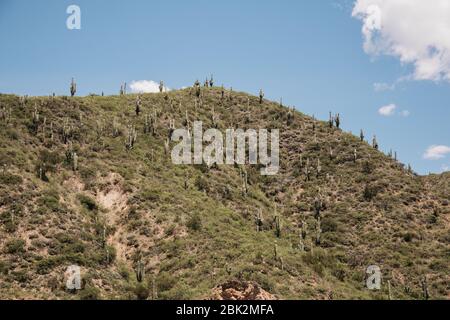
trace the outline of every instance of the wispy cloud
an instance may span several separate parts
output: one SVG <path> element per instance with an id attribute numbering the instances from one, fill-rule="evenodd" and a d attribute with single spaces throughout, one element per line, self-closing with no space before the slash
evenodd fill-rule
<path id="1" fill-rule="evenodd" d="M 379 108 L 378 113 L 383 116 L 387 116 L 385 117 L 391 116 L 395 114 L 395 109 L 396 111 L 397 107 L 395 104 L 388 104 L 390 105 L 382 106 L 383 107 Z"/>
<path id="2" fill-rule="evenodd" d="M 374 91 L 378 92 L 387 91 L 391 91 L 395 90 L 396 85 L 395 84 L 390 84 L 382 82 L 378 82 L 373 84 L 374 90 Z"/>
<path id="3" fill-rule="evenodd" d="M 397 57 L 402 64 L 410 64 L 414 69 L 411 79 L 415 80 L 450 81 L 450 6 L 447 0 L 435 0 L 431 2 L 420 0 L 397 1 L 387 0 L 357 0 L 353 8 L 352 16 L 361 20 L 363 24 L 362 31 L 364 38 L 364 49 L 366 53 L 374 56 L 382 54 Z M 388 89 L 392 86 L 377 86 L 378 89 Z"/>
<path id="4" fill-rule="evenodd" d="M 445 145 L 431 145 L 426 151 L 423 156 L 424 159 L 431 160 L 438 160 L 443 158 L 448 154 L 450 153 L 450 147 Z"/>
<path id="5" fill-rule="evenodd" d="M 132 81 L 130 85 L 130 89 L 135 93 L 156 93 L 160 91 L 159 88 L 159 83 L 156 82 L 151 80 L 140 80 L 138 81 Z M 170 91 L 170 89 L 166 87 L 164 87 L 164 91 Z"/>

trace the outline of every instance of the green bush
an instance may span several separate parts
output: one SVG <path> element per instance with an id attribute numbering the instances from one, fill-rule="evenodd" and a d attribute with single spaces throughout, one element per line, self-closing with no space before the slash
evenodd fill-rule
<path id="1" fill-rule="evenodd" d="M 192 230 L 195 231 L 200 231 L 202 227 L 202 222 L 200 217 L 199 214 L 194 214 L 187 222 L 187 227 Z"/>
<path id="2" fill-rule="evenodd" d="M 10 240 L 6 243 L 5 248 L 6 253 L 11 254 L 24 253 L 25 251 L 25 241 L 21 239 L 14 239 Z"/>
<path id="3" fill-rule="evenodd" d="M 83 289 L 79 291 L 79 299 L 82 300 L 100 300 L 100 290 L 95 287 L 90 285 L 86 285 Z"/>
<path id="4" fill-rule="evenodd" d="M 91 198 L 85 195 L 80 194 L 78 197 L 78 199 L 83 207 L 90 211 L 96 211 L 98 210 L 98 206 L 94 199 Z"/>

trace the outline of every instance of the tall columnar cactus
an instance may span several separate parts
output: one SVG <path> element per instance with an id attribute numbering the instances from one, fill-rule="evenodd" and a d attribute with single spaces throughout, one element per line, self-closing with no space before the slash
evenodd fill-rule
<path id="1" fill-rule="evenodd" d="M 221 99 L 223 102 L 225 95 L 225 90 L 223 84 L 221 87 Z"/>
<path id="2" fill-rule="evenodd" d="M 379 147 L 376 137 L 376 135 L 373 136 L 372 144 L 373 148 L 377 150 L 379 149 Z"/>
<path id="3" fill-rule="evenodd" d="M 274 220 L 275 226 L 275 233 L 277 238 L 280 238 L 281 236 L 281 223 L 280 216 L 276 213 L 276 209 L 275 208 L 275 213 L 276 215 Z"/>
<path id="4" fill-rule="evenodd" d="M 263 224 L 263 220 L 262 209 L 259 209 L 257 213 L 255 218 L 256 230 L 257 232 L 261 232 L 262 230 Z"/>
<path id="5" fill-rule="evenodd" d="M 242 193 L 245 197 L 248 193 L 248 174 L 245 168 L 244 168 L 240 170 L 240 174 L 242 181 Z"/>
<path id="6" fill-rule="evenodd" d="M 164 90 L 164 82 L 161 80 L 159 86 L 159 90 L 161 94 Z"/>
<path id="7" fill-rule="evenodd" d="M 135 269 L 136 277 L 137 281 L 140 283 L 144 280 L 145 276 L 145 268 L 144 264 L 142 260 L 142 256 L 139 256 L 139 258 L 136 265 L 136 271 Z"/>
<path id="8" fill-rule="evenodd" d="M 314 204 L 314 212 L 316 220 L 318 217 L 319 219 L 323 206 L 323 202 L 320 195 L 318 195 L 315 197 Z"/>
<path id="9" fill-rule="evenodd" d="M 262 89 L 260 89 L 259 96 L 259 104 L 262 104 L 263 102 L 264 97 L 264 93 Z"/>
<path id="10" fill-rule="evenodd" d="M 421 280 L 421 283 L 423 295 L 423 299 L 425 300 L 429 300 L 430 296 L 429 294 L 428 283 L 427 277 L 428 276 L 424 275 Z"/>
<path id="11" fill-rule="evenodd" d="M 139 116 L 141 109 L 141 97 L 138 95 L 136 99 L 135 106 L 135 110 L 136 116 Z"/>
<path id="12" fill-rule="evenodd" d="M 322 231 L 321 226 L 321 219 L 322 218 L 318 217 L 316 223 L 316 240 L 315 238 L 316 245 L 320 245 L 321 241 L 321 235 Z"/>
<path id="13" fill-rule="evenodd" d="M 335 117 L 335 124 L 338 129 L 340 128 L 340 114 L 338 113 Z"/>
<path id="14" fill-rule="evenodd" d="M 74 78 L 72 78 L 71 83 L 70 89 L 71 97 L 73 97 L 76 93 L 77 89 L 77 85 L 75 81 L 74 82 Z"/>
<path id="15" fill-rule="evenodd" d="M 391 288 L 391 281 L 389 280 L 387 281 L 388 287 L 388 298 L 389 300 L 393 300 L 393 298 Z"/>
<path id="16" fill-rule="evenodd" d="M 107 243 L 107 229 L 105 224 L 103 224 L 102 233 L 102 237 L 101 244 L 102 242 L 102 247 L 105 248 Z"/>
<path id="17" fill-rule="evenodd" d="M 133 149 L 135 142 L 136 144 L 137 138 L 137 132 L 134 126 L 130 125 L 128 127 L 128 134 L 125 143 L 126 149 L 129 150 Z"/>
<path id="18" fill-rule="evenodd" d="M 363 142 L 365 137 L 364 134 L 363 130 L 361 128 L 360 133 L 360 141 Z"/>
<path id="19" fill-rule="evenodd" d="M 309 158 L 307 158 L 306 165 L 304 169 L 305 176 L 305 180 L 308 181 L 310 180 L 310 173 L 311 173 L 310 171 Z"/>
<path id="20" fill-rule="evenodd" d="M 300 252 L 304 252 L 305 251 L 305 247 L 303 238 L 302 237 L 300 233 L 299 239 L 299 243 L 298 247 L 300 251 Z"/>
<path id="21" fill-rule="evenodd" d="M 115 117 L 113 118 L 112 131 L 112 135 L 114 138 L 119 136 L 120 134 L 119 126 L 117 120 L 117 118 Z"/>
<path id="22" fill-rule="evenodd" d="M 164 152 L 166 156 L 169 154 L 170 150 L 170 140 L 171 139 L 167 138 L 164 143 Z"/>
<path id="23" fill-rule="evenodd" d="M 279 258 L 278 246 L 276 241 L 274 244 L 274 258 L 277 262 Z"/>
<path id="24" fill-rule="evenodd" d="M 197 79 L 196 82 L 194 84 L 195 94 L 197 98 L 200 98 L 201 94 L 201 88 L 200 83 Z"/>
<path id="25" fill-rule="evenodd" d="M 303 240 L 306 240 L 307 234 L 308 233 L 307 229 L 308 229 L 307 223 L 304 219 L 301 223 L 301 238 L 302 236 Z"/>
<path id="26" fill-rule="evenodd" d="M 334 127 L 333 126 L 334 121 L 331 110 L 329 113 L 329 118 L 328 123 L 330 128 Z"/>
<path id="27" fill-rule="evenodd" d="M 78 157 L 77 153 L 74 152 L 72 156 L 73 166 L 73 171 L 77 171 L 78 169 Z"/>
<path id="28" fill-rule="evenodd" d="M 209 85 L 212 89 L 214 85 L 214 81 L 213 76 L 211 73 L 211 77 L 209 81 Z"/>
<path id="29" fill-rule="evenodd" d="M 316 170 L 317 174 L 317 177 L 318 179 L 322 171 L 321 162 L 320 164 L 320 160 L 318 157 L 317 162 L 317 166 Z"/>

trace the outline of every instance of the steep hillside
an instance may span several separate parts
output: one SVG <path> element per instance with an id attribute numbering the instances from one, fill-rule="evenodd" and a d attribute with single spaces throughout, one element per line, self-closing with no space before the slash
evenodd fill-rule
<path id="1" fill-rule="evenodd" d="M 21 97 L 0 94 L 0 286 L 0 298 L 87 299 L 97 298 L 108 299 L 128 298 L 189 299 L 214 297 L 218 287 L 239 281 L 261 287 L 267 296 L 285 299 L 388 299 L 388 279 L 391 285 L 391 297 L 395 299 L 422 299 L 426 290 L 432 299 L 450 298 L 450 242 L 449 223 L 450 179 L 448 175 L 419 177 L 359 138 L 289 108 L 239 92 L 224 91 L 220 88 L 202 88 L 199 99 L 193 88 L 165 93 L 136 95 L 72 97 Z M 173 119 L 177 128 L 191 125 L 194 120 L 203 120 L 204 127 L 233 128 L 280 128 L 281 170 L 277 176 L 261 177 L 258 166 L 179 166 L 172 164 L 166 142 Z M 65 271 L 72 263 L 82 267 L 83 290 L 69 293 L 65 288 Z M 366 267 L 378 264 L 383 274 L 382 291 L 370 291 L 365 286 Z M 248 191 L 243 186 L 243 171 L 248 175 Z M 257 232 L 258 212 L 263 217 Z M 132 148 L 127 142 L 136 138 Z"/>

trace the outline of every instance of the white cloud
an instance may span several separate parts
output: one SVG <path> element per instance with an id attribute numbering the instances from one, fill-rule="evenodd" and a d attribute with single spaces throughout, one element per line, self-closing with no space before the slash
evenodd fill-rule
<path id="1" fill-rule="evenodd" d="M 159 83 L 156 82 L 151 80 L 141 80 L 137 81 L 132 81 L 130 85 L 132 92 L 137 93 L 155 93 L 159 92 Z M 166 87 L 164 87 L 164 91 L 170 91 L 170 89 Z"/>
<path id="2" fill-rule="evenodd" d="M 423 156 L 424 159 L 431 160 L 436 160 L 444 158 L 446 155 L 450 153 L 450 148 L 449 146 L 441 145 L 433 145 L 428 148 Z"/>
<path id="3" fill-rule="evenodd" d="M 379 109 L 378 112 L 380 115 L 385 116 L 390 116 L 394 115 L 395 111 L 397 107 L 395 104 L 390 104 L 385 106 L 384 106 Z"/>
<path id="4" fill-rule="evenodd" d="M 442 170 L 445 172 L 450 171 L 450 166 L 448 165 L 444 165 L 446 164 L 442 165 Z"/>
<path id="5" fill-rule="evenodd" d="M 396 57 L 404 64 L 412 64 L 414 71 L 411 78 L 415 80 L 431 80 L 436 81 L 443 80 L 450 81 L 450 2 L 446 0 L 435 0 L 431 1 L 417 0 L 357 0 L 353 8 L 352 16 L 360 19 L 363 23 L 362 31 L 364 38 L 364 49 L 367 54 L 374 55 L 384 54 Z"/>

